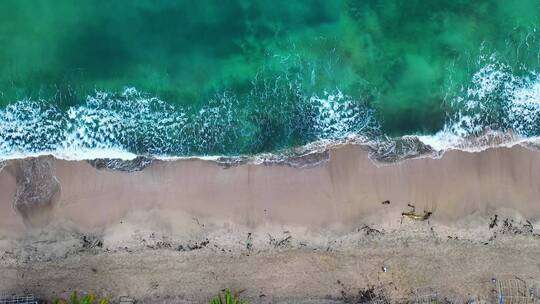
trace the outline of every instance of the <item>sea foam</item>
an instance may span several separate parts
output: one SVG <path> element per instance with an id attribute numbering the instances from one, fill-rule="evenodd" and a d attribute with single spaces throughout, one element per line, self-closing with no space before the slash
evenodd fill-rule
<path id="1" fill-rule="evenodd" d="M 134 88 L 127 88 L 119 93 L 97 91 L 87 97 L 84 103 L 66 108 L 61 108 L 47 101 L 26 99 L 11 104 L 0 110 L 0 159 L 20 158 L 50 154 L 63 159 L 88 159 L 109 158 L 131 160 L 139 156 L 167 159 L 190 157 L 202 157 L 211 159 L 269 153 L 287 154 L 287 150 L 296 147 L 308 147 L 312 143 L 325 143 L 328 147 L 344 141 L 368 145 L 374 159 L 392 161 L 422 156 L 436 156 L 449 149 L 477 151 L 496 146 L 535 143 L 540 135 L 540 77 L 533 71 L 515 70 L 494 55 L 479 58 L 479 69 L 472 75 L 470 84 L 444 102 L 448 105 L 448 115 L 443 128 L 434 134 L 413 134 L 395 138 L 386 136 L 381 130 L 381 125 L 376 119 L 376 110 L 338 90 L 326 91 L 319 95 L 305 94 L 301 86 L 294 83 L 271 83 L 257 88 L 244 99 L 227 92 L 217 94 L 199 108 L 183 107 L 140 92 Z"/>

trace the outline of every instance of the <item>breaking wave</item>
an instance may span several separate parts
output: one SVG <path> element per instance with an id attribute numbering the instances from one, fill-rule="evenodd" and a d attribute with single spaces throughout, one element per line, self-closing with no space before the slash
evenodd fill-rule
<path id="1" fill-rule="evenodd" d="M 444 128 L 435 134 L 393 137 L 385 136 L 376 117 L 376 110 L 338 90 L 317 95 L 303 93 L 301 85 L 277 83 L 255 87 L 247 97 L 240 97 L 227 92 L 216 95 L 201 107 L 175 105 L 141 92 L 134 88 L 127 88 L 120 93 L 96 92 L 79 105 L 66 108 L 62 108 L 43 100 L 24 100 L 11 104 L 0 110 L 0 154 L 2 159 L 18 158 L 49 153 L 66 159 L 134 159 L 139 156 L 164 158 L 173 157 L 231 157 L 270 153 L 290 156 L 292 147 L 305 147 L 291 154 L 305 153 L 315 146 L 326 146 L 345 141 L 363 144 L 369 149 L 371 158 L 379 161 L 390 162 L 423 156 L 437 157 L 450 148 L 475 151 L 495 146 L 528 143 L 535 147 L 540 133 L 540 76 L 534 71 L 516 70 L 494 55 L 479 58 L 479 68 L 473 75 L 469 86 L 462 88 L 446 101 L 449 110 Z"/>
<path id="2" fill-rule="evenodd" d="M 509 146 L 524 143 L 536 143 L 540 134 L 540 78 L 537 72 L 524 69 L 516 70 L 494 55 L 480 57 L 481 67 L 473 76 L 470 86 L 462 88 L 457 96 L 453 96 L 448 102 L 451 110 L 444 128 L 435 134 L 426 136 L 418 136 L 421 141 L 436 150 L 459 149 L 473 151 L 501 145 Z"/>
<path id="3" fill-rule="evenodd" d="M 347 138 L 377 132 L 378 126 L 373 117 L 373 110 L 353 100 L 339 91 L 318 96 L 304 96 L 297 92 L 271 96 L 275 100 L 260 103 L 267 96 L 252 96 L 260 106 L 251 106 L 248 101 L 241 101 L 233 95 L 225 94 L 216 96 L 207 105 L 197 109 L 180 107 L 146 95 L 133 88 L 129 88 L 118 94 L 99 92 L 87 97 L 85 104 L 63 109 L 45 101 L 24 100 L 10 105 L 0 111 L 0 154 L 4 159 L 49 153 L 66 158 L 132 158 L 138 155 L 158 157 L 228 155 L 254 154 L 274 151 L 319 140 L 330 140 Z"/>

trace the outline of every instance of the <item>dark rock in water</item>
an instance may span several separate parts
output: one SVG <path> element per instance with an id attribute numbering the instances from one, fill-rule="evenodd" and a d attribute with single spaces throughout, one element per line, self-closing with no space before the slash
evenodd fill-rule
<path id="1" fill-rule="evenodd" d="M 256 157 L 220 157 L 215 161 L 226 169 L 237 166 L 252 163 L 258 163 L 266 165 L 283 165 L 298 168 L 314 167 L 327 162 L 330 158 L 330 154 L 328 149 L 321 151 L 308 151 L 310 152 L 302 151 L 301 153 L 289 152 L 291 153 L 276 154 L 260 155 Z"/>
<path id="2" fill-rule="evenodd" d="M 246 164 L 250 162 L 250 157 L 240 156 L 238 157 L 220 157 L 216 159 L 216 163 L 226 169 L 228 169 L 237 166 Z"/>
<path id="3" fill-rule="evenodd" d="M 60 199 L 61 193 L 61 189 L 60 184 L 55 176 L 54 169 L 54 159 L 51 157 L 41 157 L 37 158 L 33 158 L 17 160 L 8 170 L 15 176 L 17 185 L 13 204 L 15 209 L 23 216 L 26 224 L 35 225 L 39 225 L 46 224 L 50 219 L 52 209 Z"/>
<path id="4" fill-rule="evenodd" d="M 127 172 L 141 171 L 148 166 L 151 165 L 154 159 L 147 157 L 139 156 L 131 160 L 113 159 L 102 159 L 88 160 L 87 162 L 97 169 L 107 169 L 120 171 Z"/>
<path id="5" fill-rule="evenodd" d="M 289 157 L 283 160 L 284 164 L 294 167 L 311 167 L 319 165 L 326 162 L 330 159 L 330 154 L 328 150 L 323 150 L 325 151 L 311 153 L 307 154 Z"/>
<path id="6" fill-rule="evenodd" d="M 405 136 L 398 138 L 387 138 L 383 140 L 380 140 L 367 144 L 370 158 L 379 162 L 386 163 L 396 162 L 404 160 L 437 153 L 431 146 L 424 144 L 417 136 Z"/>

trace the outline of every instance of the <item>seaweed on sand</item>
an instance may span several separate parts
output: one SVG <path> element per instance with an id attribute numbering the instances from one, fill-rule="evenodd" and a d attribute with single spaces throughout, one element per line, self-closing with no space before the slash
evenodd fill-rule
<path id="1" fill-rule="evenodd" d="M 344 284 L 339 280 L 336 282 L 342 287 L 340 300 L 345 303 L 356 304 L 364 304 L 362 303 L 371 304 L 387 304 L 391 303 L 390 298 L 385 289 L 381 286 L 377 286 L 371 285 L 366 288 L 360 289 L 356 292 L 351 292 L 349 288 L 346 288 Z"/>

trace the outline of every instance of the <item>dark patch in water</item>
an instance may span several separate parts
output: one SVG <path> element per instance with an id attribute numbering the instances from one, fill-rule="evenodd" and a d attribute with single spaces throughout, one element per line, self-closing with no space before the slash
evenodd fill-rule
<path id="1" fill-rule="evenodd" d="M 101 159 L 87 160 L 88 163 L 94 167 L 99 170 L 107 169 L 120 171 L 127 172 L 131 172 L 140 171 L 151 165 L 155 159 L 142 156 L 138 156 L 132 160 L 112 159 Z"/>
<path id="2" fill-rule="evenodd" d="M 328 148 L 327 150 L 300 154 L 293 153 L 287 154 L 273 154 L 262 157 L 260 163 L 264 165 L 283 165 L 298 168 L 314 167 L 327 162 L 330 158 L 330 154 Z M 255 158 L 243 156 L 241 157 L 221 157 L 214 161 L 224 168 L 227 169 L 237 166 L 248 164 L 254 162 Z"/>
<path id="3" fill-rule="evenodd" d="M 26 224 L 32 226 L 46 224 L 50 219 L 50 211 L 60 199 L 61 193 L 61 189 L 60 184 L 55 176 L 54 169 L 54 161 L 52 157 L 38 157 L 18 160 L 9 168 L 17 183 L 13 206 L 22 216 Z"/>
<path id="4" fill-rule="evenodd" d="M 370 159 L 383 163 L 392 163 L 427 155 L 435 156 L 437 152 L 430 146 L 424 143 L 416 136 L 406 136 L 398 138 L 388 138 L 384 140 L 373 141 L 373 142 L 367 144 Z"/>
<path id="5" fill-rule="evenodd" d="M 282 163 L 295 168 L 313 167 L 317 166 L 326 162 L 330 159 L 330 155 L 328 150 L 306 154 L 298 156 L 294 156 L 284 159 Z"/>

